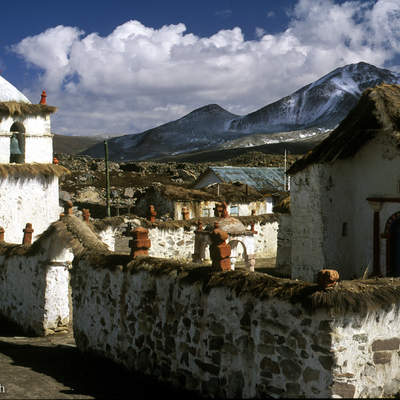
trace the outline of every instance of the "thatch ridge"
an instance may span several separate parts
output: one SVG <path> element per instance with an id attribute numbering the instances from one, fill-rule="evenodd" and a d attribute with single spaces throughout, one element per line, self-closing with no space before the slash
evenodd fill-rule
<path id="1" fill-rule="evenodd" d="M 158 185 L 152 186 L 145 192 L 143 196 L 147 196 L 157 191 L 161 193 L 162 196 L 170 200 L 179 201 L 214 201 L 221 202 L 225 201 L 229 203 L 235 202 L 244 203 L 255 201 L 263 201 L 265 196 L 252 187 L 239 183 L 220 183 L 218 188 L 216 184 L 200 189 L 190 189 L 174 185 Z"/>
<path id="2" fill-rule="evenodd" d="M 66 168 L 62 166 L 54 164 L 34 163 L 23 163 L 21 164 L 0 164 L 0 176 L 4 178 L 9 176 L 20 177 L 35 177 L 39 175 L 42 175 L 46 177 L 50 177 L 55 176 L 59 177 L 63 175 L 67 175 L 71 172 Z"/>
<path id="3" fill-rule="evenodd" d="M 57 111 L 57 107 L 52 106 L 45 104 L 46 105 L 40 104 L 32 104 L 24 102 L 10 101 L 0 102 L 0 115 L 12 116 L 35 115 L 46 115 L 51 114 Z"/>
<path id="4" fill-rule="evenodd" d="M 9 257 L 15 255 L 33 256 L 39 254 L 43 247 L 43 242 L 54 236 L 63 239 L 71 248 L 75 256 L 79 256 L 86 252 L 97 254 L 99 253 L 103 255 L 111 252 L 108 248 L 85 222 L 76 217 L 71 215 L 63 216 L 60 220 L 54 222 L 29 246 L 11 243 L 0 243 L 0 254 Z"/>
<path id="5" fill-rule="evenodd" d="M 337 159 L 344 159 L 353 156 L 360 148 L 377 135 L 377 133 L 383 131 L 392 136 L 397 144 L 400 144 L 400 85 L 382 84 L 374 88 L 365 89 L 357 105 L 352 109 L 348 115 L 332 133 L 328 137 L 302 158 L 296 161 L 289 169 L 287 173 L 291 175 L 295 174 L 310 165 L 316 163 L 326 163 L 335 161 Z"/>
<path id="6" fill-rule="evenodd" d="M 100 219 L 91 219 L 90 221 L 91 225 L 97 233 L 105 230 L 109 227 L 116 228 L 124 224 L 126 222 L 125 221 L 124 217 L 119 216 L 115 216 L 113 217 L 108 217 Z"/>
<path id="7" fill-rule="evenodd" d="M 287 195 L 287 196 L 281 199 L 273 208 L 273 212 L 275 213 L 290 214 L 290 195 Z"/>
<path id="8" fill-rule="evenodd" d="M 147 228 L 172 229 L 178 229 L 183 228 L 189 231 L 192 227 L 197 226 L 198 219 L 202 222 L 203 226 L 212 225 L 220 218 L 216 217 L 208 217 L 194 218 L 187 220 L 174 220 L 166 221 L 156 220 L 155 222 L 151 222 L 144 218 L 140 217 L 134 217 L 140 221 L 141 225 Z M 245 225 L 249 225 L 252 223 L 259 223 L 263 225 L 277 221 L 278 221 L 278 216 L 273 214 L 259 214 L 261 215 L 241 216 L 237 216 L 233 217 L 241 221 Z"/>
<path id="9" fill-rule="evenodd" d="M 400 302 L 400 278 L 378 278 L 365 280 L 339 281 L 334 288 L 323 290 L 317 284 L 302 281 L 276 277 L 263 273 L 239 270 L 231 271 L 215 271 L 209 266 L 191 263 L 187 264 L 178 261 L 149 257 L 139 257 L 127 263 L 128 255 L 123 260 L 122 255 L 115 255 L 115 264 L 110 264 L 110 259 L 99 260 L 103 267 L 114 269 L 118 266 L 130 274 L 146 271 L 155 276 L 169 275 L 177 278 L 178 282 L 182 284 L 200 284 L 204 292 L 208 292 L 212 289 L 218 287 L 225 287 L 235 292 L 238 297 L 248 295 L 263 301 L 275 299 L 300 305 L 308 312 L 313 313 L 318 310 L 323 310 L 332 315 L 340 315 L 348 313 L 353 313 L 365 315 L 368 311 L 381 308 L 386 308 Z M 99 264 L 91 266 L 97 268 Z"/>

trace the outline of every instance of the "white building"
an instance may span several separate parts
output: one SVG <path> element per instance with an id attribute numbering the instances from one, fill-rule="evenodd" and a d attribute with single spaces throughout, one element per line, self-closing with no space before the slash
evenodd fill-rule
<path id="1" fill-rule="evenodd" d="M 303 158 L 297 161 L 288 171 L 291 177 L 292 256 L 292 277 L 311 281 L 315 280 L 316 273 L 323 268 L 332 268 L 338 270 L 342 279 L 362 278 L 368 267 L 368 274 L 400 277 L 400 86 L 383 84 L 373 89 L 369 89 L 364 92 L 359 103 L 331 135 Z"/>
<path id="2" fill-rule="evenodd" d="M 68 171 L 64 168 L 53 164 L 53 150 L 52 135 L 50 129 L 50 114 L 56 111 L 56 107 L 46 105 L 46 95 L 44 91 L 39 104 L 33 104 L 20 92 L 0 75 L 0 225 L 5 231 L 5 241 L 10 242 L 21 243 L 26 223 L 31 223 L 34 230 L 34 238 L 45 230 L 53 222 L 59 218 L 59 194 L 58 177 Z"/>

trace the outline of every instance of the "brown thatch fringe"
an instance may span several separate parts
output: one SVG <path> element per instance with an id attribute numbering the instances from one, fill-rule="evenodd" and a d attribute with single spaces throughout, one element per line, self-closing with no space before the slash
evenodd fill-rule
<path id="1" fill-rule="evenodd" d="M 276 213 L 290 214 L 290 195 L 288 195 L 288 196 L 284 198 L 277 204 L 273 207 L 273 212 Z"/>
<path id="2" fill-rule="evenodd" d="M 52 106 L 48 105 L 24 103 L 26 102 L 7 101 L 9 102 L 0 102 L 0 115 L 12 116 L 33 115 L 46 115 L 51 114 L 57 111 L 57 107 Z"/>
<path id="3" fill-rule="evenodd" d="M 241 271 L 214 272 L 211 267 L 197 264 L 185 264 L 181 262 L 150 257 L 139 257 L 122 268 L 126 269 L 129 273 L 134 274 L 141 271 L 146 271 L 156 276 L 165 275 L 177 276 L 178 281 L 184 284 L 200 283 L 205 293 L 216 287 L 225 287 L 231 289 L 239 296 L 249 295 L 260 300 L 278 299 L 300 305 L 307 311 L 312 313 L 320 309 L 327 311 L 331 315 L 341 315 L 347 313 L 353 313 L 365 315 L 368 311 L 381 308 L 385 309 L 394 304 L 400 304 L 400 278 L 380 278 L 364 280 L 341 281 L 332 289 L 323 290 L 317 284 L 301 281 L 275 277 L 264 273 Z M 107 268 L 113 268 L 109 264 Z"/>
<path id="4" fill-rule="evenodd" d="M 47 177 L 57 176 L 58 177 L 70 174 L 70 171 L 66 168 L 62 166 L 54 164 L 26 163 L 22 164 L 0 164 L 0 176 L 3 177 L 11 176 L 18 177 L 35 177 L 41 175 Z"/>
<path id="5" fill-rule="evenodd" d="M 136 217 L 134 218 L 140 220 L 142 226 L 147 228 L 172 229 L 176 229 L 183 228 L 186 230 L 190 230 L 192 227 L 197 226 L 197 222 L 200 218 L 194 218 L 187 220 L 182 220 L 160 221 L 151 222 L 141 217 Z M 259 223 L 263 225 L 277 221 L 278 221 L 278 216 L 273 214 L 260 214 L 262 215 L 242 216 L 237 216 L 233 217 L 240 221 L 246 226 L 252 223 Z M 209 225 L 213 225 L 219 218 L 213 217 L 201 217 L 200 219 L 202 222 L 203 226 Z"/>
<path id="6" fill-rule="evenodd" d="M 251 186 L 246 187 L 245 184 L 236 183 L 232 184 L 220 183 L 218 189 L 216 184 L 206 188 L 198 189 L 187 189 L 180 186 L 170 185 L 159 185 L 150 187 L 143 196 L 148 196 L 156 192 L 160 192 L 162 196 L 170 200 L 181 201 L 218 201 L 220 202 L 225 201 L 229 203 L 236 202 L 245 203 L 255 201 L 260 201 L 264 200 L 264 196 Z"/>
<path id="7" fill-rule="evenodd" d="M 114 216 L 116 217 L 109 217 L 101 219 L 92 219 L 90 220 L 91 224 L 96 232 L 100 232 L 105 230 L 109 227 L 115 228 L 120 226 L 124 224 L 125 223 L 125 219 L 123 217 L 119 216 Z"/>
<path id="8" fill-rule="evenodd" d="M 90 253 L 103 255 L 111 253 L 108 248 L 85 222 L 74 216 L 66 216 L 61 219 L 51 224 L 46 231 L 43 232 L 34 243 L 30 246 L 7 243 L 0 243 L 0 254 L 7 257 L 17 255 L 33 256 L 39 254 L 43 248 L 43 242 L 54 236 L 61 239 L 65 240 L 66 244 L 70 246 L 75 256 L 80 256 L 86 251 Z"/>
<path id="9" fill-rule="evenodd" d="M 353 156 L 363 145 L 376 136 L 378 132 L 384 131 L 394 139 L 394 143 L 400 144 L 399 136 L 400 126 L 400 85 L 395 85 L 382 84 L 374 88 L 370 88 L 364 91 L 358 103 L 348 115 L 332 133 L 322 142 L 302 158 L 296 161 L 286 173 L 293 175 L 310 165 L 316 163 L 326 163 L 334 161 L 337 159 L 344 159 Z"/>

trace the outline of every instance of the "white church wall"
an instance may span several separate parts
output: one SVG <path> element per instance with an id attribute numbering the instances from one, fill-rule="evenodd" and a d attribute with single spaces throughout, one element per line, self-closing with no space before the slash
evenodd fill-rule
<path id="1" fill-rule="evenodd" d="M 316 273 L 323 268 L 333 268 L 338 270 L 344 279 L 361 278 L 367 266 L 372 272 L 373 254 L 373 210 L 366 199 L 370 197 L 399 197 L 398 184 L 400 180 L 400 156 L 389 136 L 381 133 L 358 151 L 354 157 L 342 160 L 337 160 L 331 165 L 312 165 L 292 177 L 291 208 L 293 223 L 292 277 L 307 280 L 315 280 Z M 385 222 L 393 213 L 400 210 L 396 204 L 385 205 L 380 214 L 380 233 L 383 233 Z M 381 267 L 385 265 L 384 240 L 381 238 Z M 303 184 L 308 179 L 308 185 Z"/>
<path id="2" fill-rule="evenodd" d="M 25 137 L 25 163 L 53 163 L 53 141 L 51 135 L 41 136 L 26 134 Z"/>
<path id="3" fill-rule="evenodd" d="M 0 131 L 0 163 L 9 163 L 10 161 L 10 139 L 11 135 L 8 133 L 1 133 Z"/>
<path id="4" fill-rule="evenodd" d="M 59 218 L 58 178 L 56 176 L 48 177 L 41 176 L 31 177 L 17 177 L 9 176 L 0 180 L 0 193 L 1 197 L 0 206 L 0 224 L 5 230 L 5 241 L 12 243 L 22 243 L 23 234 L 23 230 L 28 222 L 31 223 L 34 230 L 33 237 L 33 241 L 40 234 L 47 229 L 50 224 Z"/>

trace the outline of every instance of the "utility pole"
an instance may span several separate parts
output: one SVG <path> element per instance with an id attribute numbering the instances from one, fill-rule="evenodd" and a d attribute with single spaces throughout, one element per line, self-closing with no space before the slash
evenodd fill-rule
<path id="1" fill-rule="evenodd" d="M 110 209 L 110 181 L 109 174 L 108 155 L 108 144 L 106 140 L 104 141 L 105 159 L 105 163 L 106 183 L 106 216 L 109 217 L 111 216 Z"/>
<path id="2" fill-rule="evenodd" d="M 285 147 L 284 154 L 284 191 L 287 191 L 287 173 L 286 175 L 287 167 L 287 151 Z"/>

